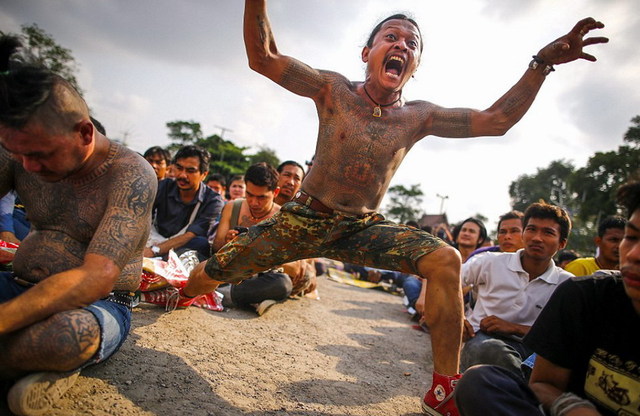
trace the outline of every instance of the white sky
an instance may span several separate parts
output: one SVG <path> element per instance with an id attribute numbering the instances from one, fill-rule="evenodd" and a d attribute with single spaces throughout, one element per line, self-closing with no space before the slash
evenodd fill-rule
<path id="1" fill-rule="evenodd" d="M 452 223 L 480 212 L 491 220 L 487 226 L 492 229 L 499 215 L 509 210 L 508 185 L 521 174 L 532 174 L 557 159 L 566 159 L 581 168 L 596 151 L 617 150 L 633 116 L 640 114 L 640 55 L 636 49 L 640 33 L 640 4 L 635 0 L 471 0 L 446 2 L 422 0 L 274 0 L 269 3 L 269 13 L 279 50 L 317 68 L 338 71 L 353 80 L 363 80 L 364 68 L 359 54 L 371 29 L 381 19 L 398 11 L 411 13 L 420 24 L 425 43 L 421 67 L 403 91 L 407 99 L 424 99 L 444 106 L 486 109 L 521 77 L 533 55 L 546 44 L 569 31 L 578 20 L 591 15 L 607 26 L 594 34 L 609 37 L 611 43 L 587 48 L 599 62 L 580 61 L 555 67 L 528 114 L 505 137 L 456 140 L 428 137 L 412 149 L 391 184 L 420 184 L 425 194 L 423 208 L 429 214 L 439 213 L 441 201 L 436 194 L 449 196 L 443 205 Z M 96 117 L 104 124 L 110 137 L 125 138 L 130 147 L 140 152 L 153 145 L 168 145 L 166 121 L 193 120 L 201 123 L 205 135 L 222 133 L 220 127 L 230 129 L 223 136 L 241 146 L 273 148 L 281 160 L 292 159 L 302 163 L 313 156 L 317 131 L 317 119 L 312 101 L 292 94 L 248 69 L 242 39 L 242 0 L 1 0 L 0 31 L 18 32 L 23 24 L 36 23 L 63 46 L 70 49 L 79 64 L 79 82 Z"/>

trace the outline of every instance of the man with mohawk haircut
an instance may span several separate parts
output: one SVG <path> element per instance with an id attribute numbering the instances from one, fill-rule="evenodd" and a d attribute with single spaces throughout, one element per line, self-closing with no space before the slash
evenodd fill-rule
<path id="1" fill-rule="evenodd" d="M 279 213 L 229 243 L 206 262 L 194 269 L 187 285 L 182 291 L 181 306 L 188 305 L 192 296 L 212 291 L 221 282 L 237 283 L 273 265 L 307 257 L 326 257 L 353 263 L 418 275 L 428 280 L 425 319 L 431 331 L 434 365 L 433 383 L 422 404 L 424 413 L 456 415 L 457 411 L 451 397 L 458 377 L 463 315 L 460 275 L 460 256 L 452 247 L 426 232 L 385 220 L 377 211 L 394 173 L 411 147 L 422 138 L 431 135 L 453 138 L 502 135 L 525 114 L 553 65 L 569 62 L 580 58 L 595 62 L 595 57 L 582 51 L 584 46 L 607 42 L 603 37 L 584 38 L 587 32 L 605 26 L 591 18 L 580 20 L 569 33 L 541 49 L 531 62 L 521 79 L 489 108 L 483 111 L 460 108 L 444 108 L 425 101 L 405 101 L 401 91 L 419 66 L 423 45 L 421 33 L 416 22 L 404 15 L 393 15 L 379 23 L 373 30 L 360 56 L 366 68 L 364 82 L 353 82 L 338 73 L 314 69 L 278 51 L 267 15 L 266 0 L 245 0 L 244 37 L 250 67 L 293 93 L 313 99 L 319 118 L 319 132 L 313 168 L 305 178 L 301 189 L 291 203 L 285 204 Z"/>
<path id="2" fill-rule="evenodd" d="M 11 382 L 6 402 L 14 415 L 51 415 L 51 406 L 75 383 L 81 368 L 104 361 L 117 351 L 127 337 L 131 322 L 131 309 L 135 291 L 139 286 L 142 267 L 142 254 L 149 231 L 157 181 L 152 168 L 141 156 L 104 136 L 90 118 L 88 106 L 71 84 L 46 68 L 15 57 L 19 44 L 15 37 L 1 35 L 0 40 L 0 196 L 14 189 L 20 197 L 31 222 L 31 231 L 22 241 L 13 258 L 13 272 L 0 272 L 0 390 Z"/>

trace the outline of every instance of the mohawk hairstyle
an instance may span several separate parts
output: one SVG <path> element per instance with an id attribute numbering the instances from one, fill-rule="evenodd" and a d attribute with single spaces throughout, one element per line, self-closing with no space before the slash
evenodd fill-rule
<path id="1" fill-rule="evenodd" d="M 0 38 L 0 124 L 10 128 L 18 129 L 24 127 L 35 112 L 50 96 L 54 85 L 58 77 L 47 68 L 31 62 L 27 54 L 17 54 L 22 45 L 17 36 L 3 35 Z"/>

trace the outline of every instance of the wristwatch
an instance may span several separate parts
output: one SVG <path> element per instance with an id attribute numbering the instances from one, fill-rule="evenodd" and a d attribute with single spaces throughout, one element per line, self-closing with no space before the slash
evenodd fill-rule
<path id="1" fill-rule="evenodd" d="M 543 75 L 546 76 L 551 72 L 556 70 L 553 67 L 553 65 L 545 63 L 545 61 L 538 57 L 539 56 L 534 55 L 532 60 L 529 64 L 529 69 L 534 70 L 536 70 L 540 65 L 544 65 L 543 71 Z"/>
<path id="2" fill-rule="evenodd" d="M 154 245 L 150 247 L 150 248 L 153 254 L 156 256 L 160 255 L 160 248 L 158 246 Z"/>

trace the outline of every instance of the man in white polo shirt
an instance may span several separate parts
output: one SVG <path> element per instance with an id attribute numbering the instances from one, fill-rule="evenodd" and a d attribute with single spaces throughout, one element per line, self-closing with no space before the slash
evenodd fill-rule
<path id="1" fill-rule="evenodd" d="M 555 266 L 552 259 L 556 252 L 565 247 L 571 226 L 570 218 L 562 208 L 544 203 L 533 203 L 525 211 L 523 236 L 524 248 L 514 253 L 490 253 L 462 266 L 463 285 L 472 285 L 476 298 L 476 303 L 465 321 L 465 342 L 461 355 L 461 371 L 477 364 L 494 364 L 520 374 L 520 365 L 532 352 L 520 342 L 526 334 L 555 289 L 557 285 L 573 275 Z"/>

